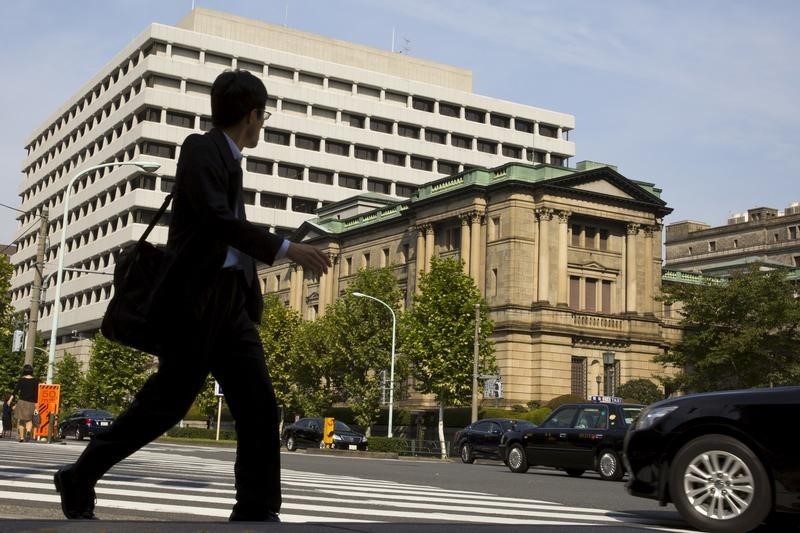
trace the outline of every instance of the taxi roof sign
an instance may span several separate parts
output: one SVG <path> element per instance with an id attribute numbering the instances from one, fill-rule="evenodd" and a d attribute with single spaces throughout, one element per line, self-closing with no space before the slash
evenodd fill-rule
<path id="1" fill-rule="evenodd" d="M 623 398 L 619 397 L 611 396 L 604 396 L 594 395 L 590 397 L 591 402 L 606 403 L 623 403 Z"/>

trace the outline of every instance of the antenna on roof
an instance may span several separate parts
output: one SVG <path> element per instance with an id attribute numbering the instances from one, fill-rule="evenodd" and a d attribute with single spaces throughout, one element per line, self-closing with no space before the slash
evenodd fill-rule
<path id="1" fill-rule="evenodd" d="M 392 53 L 396 52 L 395 51 L 394 47 L 395 43 L 395 29 L 396 28 L 392 27 L 392 31 L 391 48 Z"/>
<path id="2" fill-rule="evenodd" d="M 194 10 L 195 8 L 195 0 L 192 0 L 192 2 L 191 9 Z"/>
<path id="3" fill-rule="evenodd" d="M 411 40 L 401 36 L 404 42 L 404 46 L 403 44 L 401 51 L 400 49 L 400 53 L 408 54 L 409 53 L 411 48 L 410 47 Z"/>

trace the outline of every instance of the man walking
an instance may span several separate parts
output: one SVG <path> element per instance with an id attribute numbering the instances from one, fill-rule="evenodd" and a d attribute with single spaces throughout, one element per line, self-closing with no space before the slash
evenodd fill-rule
<path id="1" fill-rule="evenodd" d="M 192 134 L 184 141 L 178 163 L 163 280 L 155 296 L 164 347 L 159 355 L 159 367 L 108 431 L 93 438 L 75 464 L 61 468 L 53 477 L 66 518 L 94 519 L 95 484 L 111 467 L 167 431 L 185 415 L 211 372 L 224 390 L 237 430 L 236 483 L 236 502 L 229 520 L 277 521 L 281 503 L 278 410 L 261 343 L 255 324 L 259 322 L 263 303 L 253 259 L 268 263 L 285 256 L 317 275 L 327 271 L 329 258 L 309 245 L 289 242 L 246 221 L 242 190 L 241 149 L 255 147 L 261 138 L 268 92 L 261 81 L 247 71 L 224 71 L 210 89 L 213 129 L 204 135 Z"/>

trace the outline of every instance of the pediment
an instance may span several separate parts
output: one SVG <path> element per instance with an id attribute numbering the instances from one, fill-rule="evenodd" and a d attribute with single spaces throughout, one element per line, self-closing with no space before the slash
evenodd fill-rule
<path id="1" fill-rule="evenodd" d="M 574 266 L 582 270 L 586 270 L 606 272 L 615 270 L 602 264 L 596 261 L 589 261 L 585 263 L 573 263 Z"/>
<path id="2" fill-rule="evenodd" d="M 572 188 L 613 196 L 629 199 L 634 199 L 631 195 L 621 189 L 614 184 L 606 180 L 600 179 L 574 185 Z"/>

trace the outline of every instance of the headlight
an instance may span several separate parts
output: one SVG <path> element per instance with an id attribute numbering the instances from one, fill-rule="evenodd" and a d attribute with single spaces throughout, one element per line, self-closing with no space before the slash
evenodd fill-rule
<path id="1" fill-rule="evenodd" d="M 340 435 L 336 434 L 334 434 L 333 439 L 335 441 L 341 441 L 342 439 L 342 437 Z"/>
<path id="2" fill-rule="evenodd" d="M 645 409 L 641 414 L 636 422 L 635 429 L 640 430 L 648 429 L 658 423 L 663 418 L 671 413 L 679 407 L 677 405 L 669 406 L 657 407 L 650 409 Z"/>

